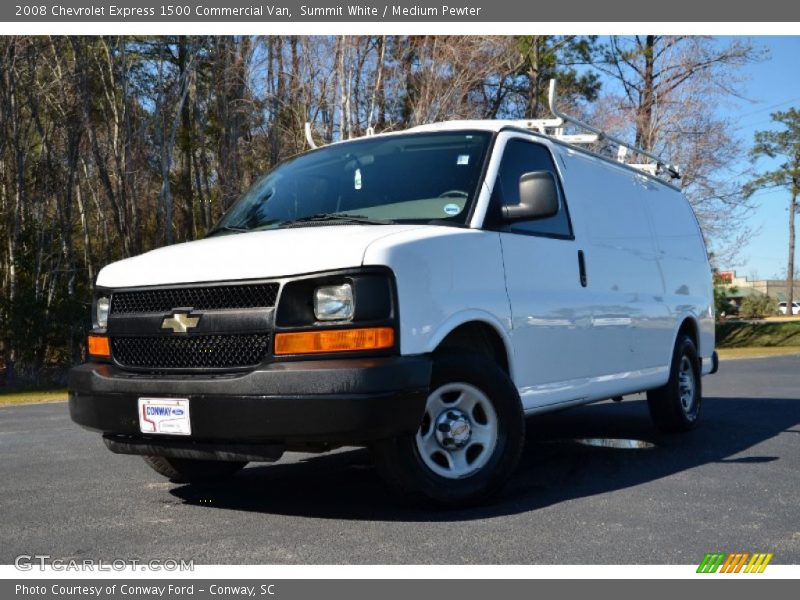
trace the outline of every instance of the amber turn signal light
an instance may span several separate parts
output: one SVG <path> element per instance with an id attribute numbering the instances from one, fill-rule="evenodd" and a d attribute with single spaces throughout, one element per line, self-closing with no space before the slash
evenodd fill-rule
<path id="1" fill-rule="evenodd" d="M 392 348 L 395 342 L 394 328 L 389 327 L 326 330 L 284 333 L 278 333 L 275 337 L 275 355 L 305 354 L 348 351 L 365 351 Z"/>
<path id="2" fill-rule="evenodd" d="M 109 342 L 109 338 L 105 336 L 88 335 L 88 353 L 93 356 L 104 357 L 110 357 L 111 354 Z"/>

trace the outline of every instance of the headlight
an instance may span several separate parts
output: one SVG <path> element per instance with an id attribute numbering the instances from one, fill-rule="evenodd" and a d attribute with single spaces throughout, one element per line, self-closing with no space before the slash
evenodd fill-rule
<path id="1" fill-rule="evenodd" d="M 329 286 L 322 286 L 317 288 L 314 293 L 314 311 L 316 319 L 321 321 L 348 320 L 352 319 L 354 314 L 354 301 L 352 287 L 349 282 L 341 285 Z"/>
<path id="2" fill-rule="evenodd" d="M 97 299 L 96 306 L 96 323 L 98 327 L 103 328 L 107 327 L 108 316 L 110 308 L 110 299 L 107 297 L 101 297 Z"/>

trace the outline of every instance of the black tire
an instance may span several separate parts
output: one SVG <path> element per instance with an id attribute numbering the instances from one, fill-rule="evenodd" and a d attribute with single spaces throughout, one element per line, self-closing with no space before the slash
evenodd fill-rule
<path id="1" fill-rule="evenodd" d="M 683 432 L 693 429 L 699 420 L 702 401 L 702 391 L 700 361 L 695 344 L 689 336 L 681 335 L 677 340 L 673 353 L 669 379 L 665 386 L 646 392 L 651 418 L 656 428 L 665 433 Z M 687 392 L 686 377 L 691 379 L 691 393 Z"/>
<path id="2" fill-rule="evenodd" d="M 525 439 L 525 419 L 518 393 L 513 383 L 505 372 L 483 354 L 456 351 L 449 351 L 435 356 L 431 384 L 431 395 L 448 384 L 466 384 L 478 389 L 490 403 L 496 419 L 493 450 L 487 450 L 483 466 L 459 478 L 448 478 L 434 472 L 424 461 L 418 448 L 416 433 L 398 437 L 375 444 L 372 449 L 377 470 L 390 485 L 417 500 L 449 508 L 472 505 L 483 502 L 498 492 L 511 476 L 519 460 Z M 466 446 L 465 455 L 472 447 Z"/>
<path id="3" fill-rule="evenodd" d="M 144 461 L 155 471 L 175 483 L 184 483 L 207 482 L 226 478 L 236 473 L 246 466 L 247 462 L 201 460 L 155 456 L 143 456 Z"/>

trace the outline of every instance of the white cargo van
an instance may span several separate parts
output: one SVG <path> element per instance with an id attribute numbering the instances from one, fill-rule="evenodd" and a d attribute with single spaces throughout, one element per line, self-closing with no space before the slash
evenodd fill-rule
<path id="1" fill-rule="evenodd" d="M 446 506 L 477 502 L 495 492 L 512 474 L 525 439 L 525 416 L 645 391 L 654 423 L 664 431 L 684 431 L 696 425 L 701 408 L 701 376 L 716 371 L 712 282 L 704 241 L 691 208 L 678 189 L 653 173 L 672 170 L 661 164 L 634 167 L 589 153 L 574 145 L 586 137 L 547 134 L 564 122 L 450 122 L 333 144 L 286 160 L 254 185 L 205 239 L 160 249 L 106 266 L 98 276 L 88 361 L 70 373 L 70 410 L 73 421 L 101 433 L 112 452 L 141 455 L 160 473 L 179 483 L 229 476 L 250 461 L 276 461 L 284 450 L 322 451 L 344 445 L 368 445 L 387 480 L 414 495 Z"/>

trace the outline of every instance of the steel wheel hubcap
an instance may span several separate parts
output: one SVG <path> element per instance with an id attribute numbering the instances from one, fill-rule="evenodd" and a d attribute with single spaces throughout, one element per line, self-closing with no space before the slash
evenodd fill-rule
<path id="1" fill-rule="evenodd" d="M 486 465 L 494 452 L 498 435 L 498 421 L 496 413 L 488 397 L 476 387 L 466 383 L 459 382 L 444 385 L 432 391 L 427 400 L 422 423 L 416 435 L 416 446 L 423 463 L 436 474 L 449 479 L 463 478 L 476 472 Z"/>
<path id="2" fill-rule="evenodd" d="M 434 433 L 437 441 L 442 448 L 446 450 L 463 448 L 469 441 L 471 437 L 472 428 L 468 417 L 462 411 L 455 409 L 443 411 L 437 418 Z"/>
<path id="3" fill-rule="evenodd" d="M 678 377 L 679 393 L 680 401 L 684 412 L 690 417 L 695 403 L 695 373 L 691 361 L 687 356 L 683 356 L 681 359 Z"/>

